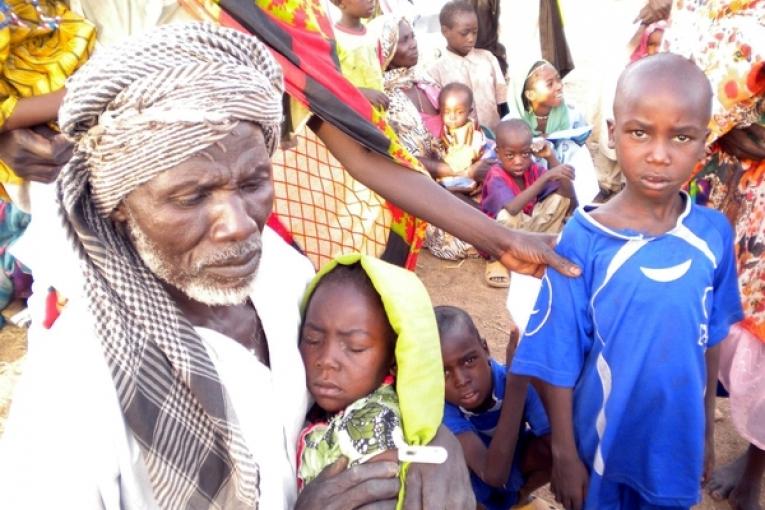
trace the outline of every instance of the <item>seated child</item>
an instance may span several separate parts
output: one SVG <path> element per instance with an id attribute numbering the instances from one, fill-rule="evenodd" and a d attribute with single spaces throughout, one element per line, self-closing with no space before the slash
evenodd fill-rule
<path id="1" fill-rule="evenodd" d="M 475 184 L 474 173 L 479 166 L 482 159 L 493 159 L 495 155 L 492 141 L 486 138 L 480 128 L 470 116 L 473 109 L 473 93 L 466 85 L 455 82 L 446 85 L 439 94 L 439 109 L 443 124 L 440 138 L 434 145 L 437 149 L 438 155 L 452 170 L 457 178 L 461 178 L 464 188 Z M 438 179 L 448 188 L 450 183 L 456 180 L 452 177 Z"/>
<path id="2" fill-rule="evenodd" d="M 485 178 L 482 190 L 481 207 L 486 214 L 511 228 L 536 232 L 559 233 L 572 205 L 574 172 L 570 166 L 559 164 L 549 144 L 544 144 L 536 154 L 546 161 L 550 169 L 546 169 L 534 160 L 531 129 L 522 120 L 515 119 L 501 122 L 497 128 L 497 154 L 500 164 L 492 166 Z M 486 266 L 485 281 L 490 286 L 503 288 L 509 286 L 509 276 L 505 267 L 499 261 L 491 261 Z"/>
<path id="3" fill-rule="evenodd" d="M 585 143 L 592 130 L 580 112 L 564 102 L 563 84 L 556 68 L 547 61 L 542 60 L 535 63 L 531 68 L 524 82 L 520 99 L 521 103 L 520 117 L 530 126 L 534 137 L 542 137 L 553 143 L 556 156 L 559 162 L 570 165 L 576 170 L 575 192 L 579 203 L 590 203 L 599 192 L 598 179 L 592 158 Z"/>
<path id="4" fill-rule="evenodd" d="M 333 4 L 337 6 L 341 12 L 341 18 L 335 25 L 334 33 L 337 46 L 337 53 L 343 75 L 364 94 L 373 106 L 384 109 L 388 109 L 389 103 L 388 99 L 383 91 L 384 87 L 383 69 L 380 59 L 379 43 L 377 35 L 362 24 L 361 20 L 370 18 L 374 12 L 375 3 L 367 0 L 332 0 Z"/>
<path id="5" fill-rule="evenodd" d="M 452 0 L 442 7 L 439 18 L 442 33 L 447 41 L 447 49 L 440 58 L 429 67 L 428 71 L 432 78 L 442 87 L 453 82 L 462 83 L 472 90 L 474 97 L 476 118 L 480 125 L 494 130 L 500 119 L 500 109 L 506 112 L 507 90 L 506 81 L 495 56 L 488 51 L 475 48 L 478 30 L 478 20 L 474 7 L 466 0 Z"/>
<path id="6" fill-rule="evenodd" d="M 326 265 L 315 278 L 308 290 L 299 347 L 305 365 L 307 386 L 316 403 L 309 413 L 307 426 L 300 435 L 298 446 L 298 479 L 301 488 L 319 475 L 323 469 L 343 456 L 348 458 L 350 466 L 369 461 L 397 460 L 396 449 L 408 444 L 427 443 L 432 439 L 441 421 L 443 384 L 436 324 L 427 291 L 414 273 L 373 258 L 358 254 L 350 254 L 338 258 Z M 402 427 L 402 417 L 406 424 L 406 432 Z M 403 358 L 409 362 L 396 363 Z"/>
<path id="7" fill-rule="evenodd" d="M 443 423 L 454 433 L 461 444 L 470 472 L 472 485 L 478 503 L 488 510 L 503 510 L 515 505 L 527 503 L 531 493 L 549 481 L 551 463 L 549 445 L 549 424 L 541 402 L 535 390 L 528 386 L 526 378 L 507 376 L 505 366 L 491 358 L 486 343 L 481 337 L 470 316 L 460 308 L 449 306 L 438 306 L 435 310 L 441 341 L 441 350 L 444 364 L 446 400 Z M 514 343 L 511 338 L 507 362 L 511 361 Z"/>
<path id="8" fill-rule="evenodd" d="M 714 401 L 720 342 L 727 336 L 730 325 L 742 319 L 731 228 L 727 219 L 718 211 L 694 205 L 682 188 L 704 151 L 713 93 L 705 74 L 690 60 L 665 52 L 632 63 L 620 76 L 614 103 L 614 120 L 609 123 L 610 136 L 626 181 L 624 190 L 602 206 L 579 208 L 565 227 L 556 250 L 582 268 L 582 277 L 568 278 L 548 267 L 536 304 L 512 363 L 512 374 L 536 377 L 545 383 L 545 403 L 552 427 L 552 448 L 559 460 L 551 480 L 560 499 L 573 508 L 689 508 L 700 501 L 700 484 L 710 473 L 713 461 Z M 556 479 L 556 473 L 565 473 L 565 479 Z"/>

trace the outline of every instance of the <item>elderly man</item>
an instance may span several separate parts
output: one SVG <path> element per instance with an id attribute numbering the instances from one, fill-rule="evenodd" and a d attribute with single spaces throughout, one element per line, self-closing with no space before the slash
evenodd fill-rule
<path id="1" fill-rule="evenodd" d="M 295 446 L 308 403 L 303 368 L 297 348 L 300 298 L 313 271 L 309 262 L 265 226 L 273 202 L 269 159 L 280 137 L 282 73 L 266 48 L 255 38 L 207 24 L 169 26 L 98 55 L 72 80 L 60 116 L 62 131 L 75 142 L 73 155 L 57 182 L 65 228 L 76 249 L 80 266 L 60 269 L 79 273 L 85 286 L 75 293 L 48 336 L 32 346 L 0 447 L 0 492 L 4 508 L 352 508 L 397 496 L 396 464 L 364 465 L 345 472 L 335 465 L 296 498 Z M 410 503 L 442 507 L 448 496 L 456 509 L 469 501 L 469 485 L 459 455 L 433 486 L 433 471 L 414 472 Z"/>

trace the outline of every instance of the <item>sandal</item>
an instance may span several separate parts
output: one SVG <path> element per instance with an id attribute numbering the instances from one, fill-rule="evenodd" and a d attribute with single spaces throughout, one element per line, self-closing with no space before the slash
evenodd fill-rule
<path id="1" fill-rule="evenodd" d="M 505 288 L 509 287 L 510 280 L 510 276 L 507 268 L 498 261 L 491 261 L 486 263 L 485 276 L 485 281 L 490 287 L 499 288 Z"/>

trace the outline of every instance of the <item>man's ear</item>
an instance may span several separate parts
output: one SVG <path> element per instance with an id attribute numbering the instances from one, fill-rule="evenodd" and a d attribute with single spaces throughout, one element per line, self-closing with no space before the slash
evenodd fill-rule
<path id="1" fill-rule="evenodd" d="M 126 223 L 129 216 L 127 211 L 127 207 L 123 199 L 114 210 L 111 215 L 112 221 L 119 223 Z"/>
<path id="2" fill-rule="evenodd" d="M 613 119 L 606 119 L 608 135 L 608 146 L 611 150 L 615 148 L 614 129 L 615 125 Z"/>

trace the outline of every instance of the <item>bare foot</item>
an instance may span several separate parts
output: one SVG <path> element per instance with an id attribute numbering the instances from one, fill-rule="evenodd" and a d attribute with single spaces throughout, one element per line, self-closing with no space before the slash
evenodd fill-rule
<path id="1" fill-rule="evenodd" d="M 732 490 L 728 499 L 730 505 L 733 510 L 762 510 L 759 503 L 762 479 L 765 471 L 765 451 L 759 449 L 751 443 L 745 456 L 746 460 L 744 471 L 734 489 Z"/>
<path id="2" fill-rule="evenodd" d="M 738 483 L 742 476 L 746 467 L 747 454 L 746 452 L 732 462 L 714 470 L 706 488 L 713 500 L 722 501 L 728 499 L 731 493 Z"/>

